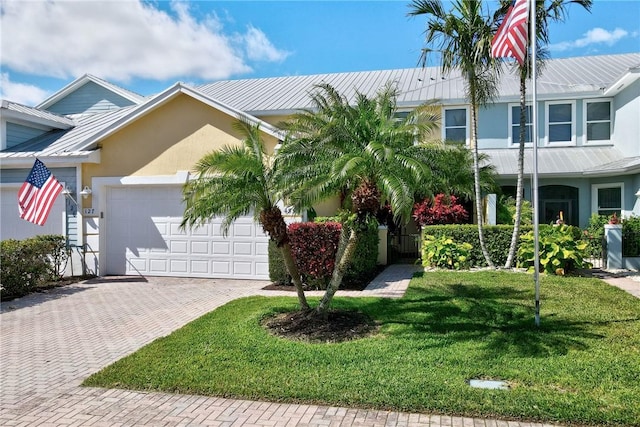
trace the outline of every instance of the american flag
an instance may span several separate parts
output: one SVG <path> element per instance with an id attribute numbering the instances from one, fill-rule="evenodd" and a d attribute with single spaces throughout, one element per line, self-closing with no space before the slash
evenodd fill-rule
<path id="1" fill-rule="evenodd" d="M 38 225 L 44 225 L 51 210 L 56 198 L 62 191 L 63 187 L 40 160 L 36 159 L 34 165 L 29 174 L 26 180 L 18 192 L 18 204 L 20 217 L 28 221 Z"/>
<path id="2" fill-rule="evenodd" d="M 495 58 L 508 57 L 514 57 L 522 67 L 524 63 L 527 50 L 528 30 L 529 0 L 515 0 L 514 4 L 511 5 L 503 21 L 495 35 L 492 41 L 492 56 Z"/>

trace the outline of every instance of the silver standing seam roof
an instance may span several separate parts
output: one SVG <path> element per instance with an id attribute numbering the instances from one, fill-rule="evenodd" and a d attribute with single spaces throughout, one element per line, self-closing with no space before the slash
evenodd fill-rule
<path id="1" fill-rule="evenodd" d="M 458 70 L 444 74 L 439 66 L 434 67 L 338 73 L 253 79 L 229 80 L 200 85 L 195 88 L 211 97 L 253 115 L 281 115 L 312 107 L 308 94 L 313 91 L 316 84 L 327 83 L 349 99 L 353 99 L 356 90 L 370 97 L 388 82 L 394 82 L 399 90 L 398 107 L 414 107 L 430 100 L 437 100 L 444 104 L 466 104 L 464 81 Z M 539 76 L 537 83 L 537 91 L 540 101 L 551 97 L 594 96 L 602 94 L 604 90 L 617 81 L 631 69 L 640 66 L 640 52 L 631 54 L 592 56 L 549 60 Z M 519 78 L 512 66 L 504 63 L 499 88 L 499 100 L 519 100 Z"/>
<path id="2" fill-rule="evenodd" d="M 49 122 L 53 125 L 58 125 L 58 127 L 66 129 L 75 125 L 74 119 L 45 110 L 27 106 L 7 100 L 0 100 L 0 108 L 8 112 L 12 112 L 27 118 L 29 117 L 44 120 Z"/>
<path id="3" fill-rule="evenodd" d="M 130 91 L 128 95 L 139 100 L 140 104 L 107 112 L 71 118 L 10 102 L 2 101 L 2 108 L 58 122 L 63 131 L 53 131 L 0 152 L 0 159 L 24 159 L 38 156 L 62 157 L 85 156 L 93 150 L 98 140 L 154 104 L 180 90 L 204 101 L 243 116 L 285 115 L 311 107 L 309 95 L 320 82 L 329 84 L 351 100 L 357 91 L 371 97 L 388 82 L 396 83 L 399 92 L 398 107 L 408 109 L 434 99 L 445 105 L 466 104 L 464 82 L 457 70 L 444 75 L 439 67 L 388 70 L 367 71 L 267 78 L 220 81 L 192 87 L 179 83 L 152 97 L 144 98 Z M 548 60 L 537 84 L 539 100 L 599 96 L 626 75 L 640 67 L 640 53 L 569 58 Z M 539 172 L 542 176 L 611 173 L 640 169 L 640 160 L 626 157 L 614 147 L 579 147 L 553 148 L 541 147 Z M 494 149 L 485 151 L 501 176 L 508 177 L 517 174 L 517 149 Z M 519 100 L 519 80 L 517 74 L 505 63 L 499 89 L 499 101 L 512 102 Z M 123 89 L 96 77 L 85 75 L 65 87 L 58 94 L 86 80 L 92 80 L 119 90 Z M 530 170 L 530 165 L 525 164 L 525 170 Z"/>

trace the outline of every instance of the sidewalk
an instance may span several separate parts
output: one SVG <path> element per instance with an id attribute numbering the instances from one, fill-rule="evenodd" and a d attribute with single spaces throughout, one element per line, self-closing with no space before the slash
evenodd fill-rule
<path id="1" fill-rule="evenodd" d="M 626 270 L 609 271 L 601 270 L 593 273 L 593 275 L 611 285 L 619 288 L 640 299 L 640 273 Z"/>

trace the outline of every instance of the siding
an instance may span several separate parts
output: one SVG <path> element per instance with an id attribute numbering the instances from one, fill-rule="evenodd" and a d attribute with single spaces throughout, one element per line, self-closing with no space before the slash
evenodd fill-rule
<path id="1" fill-rule="evenodd" d="M 46 130 L 39 129 L 26 126 L 14 123 L 8 122 L 6 124 L 6 136 L 7 146 L 4 148 L 9 148 L 17 145 L 28 140 L 43 134 L 47 132 Z"/>
<path id="2" fill-rule="evenodd" d="M 88 82 L 70 94 L 47 108 L 48 111 L 66 115 L 75 114 L 90 114 L 108 111 L 128 106 L 135 105 L 133 102 L 93 82 Z"/>
<path id="3" fill-rule="evenodd" d="M 66 202 L 67 226 L 69 243 L 76 246 L 79 242 L 78 235 L 78 208 L 74 202 L 67 197 Z M 50 170 L 59 182 L 64 183 L 71 192 L 71 195 L 77 202 L 78 198 L 76 187 L 76 168 L 71 167 L 61 168 L 55 168 L 51 167 Z M 24 182 L 31 169 L 2 169 L 0 172 L 0 184 L 20 184 Z M 61 195 L 58 197 L 66 197 Z"/>

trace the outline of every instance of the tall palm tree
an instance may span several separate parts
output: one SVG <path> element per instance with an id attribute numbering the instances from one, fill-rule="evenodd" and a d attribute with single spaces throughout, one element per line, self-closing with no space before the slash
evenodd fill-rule
<path id="1" fill-rule="evenodd" d="M 447 73 L 455 69 L 459 69 L 465 82 L 466 95 L 471 105 L 471 143 L 473 150 L 475 189 L 475 202 L 479 239 L 483 255 L 488 265 L 493 267 L 484 239 L 480 176 L 480 159 L 477 140 L 477 115 L 479 107 L 491 101 L 497 94 L 498 63 L 491 57 L 491 42 L 493 35 L 493 29 L 488 15 L 484 10 L 482 1 L 474 0 L 454 0 L 450 12 L 444 10 L 441 0 L 414 0 L 410 5 L 409 16 L 426 15 L 428 19 L 425 34 L 426 47 L 423 51 L 422 58 L 423 66 L 426 62 L 428 53 L 440 53 L 442 60 L 442 71 Z"/>
<path id="2" fill-rule="evenodd" d="M 524 170 L 524 152 L 526 137 L 527 108 L 526 103 L 526 80 L 531 76 L 531 62 L 529 58 L 529 51 L 527 51 L 523 65 L 518 65 L 517 70 L 520 81 L 519 153 L 518 154 L 518 172 L 516 190 L 516 210 L 514 220 L 514 227 L 508 255 L 504 268 L 511 268 L 515 257 L 520 228 L 523 198 Z M 568 13 L 567 7 L 573 3 L 581 6 L 589 12 L 591 8 L 592 0 L 552 0 L 548 2 L 544 0 L 536 0 L 536 54 L 537 62 L 536 66 L 540 73 L 543 68 L 545 59 L 549 56 L 545 47 L 549 42 L 549 21 L 558 22 L 563 22 Z M 501 0 L 499 8 L 494 16 L 494 21 L 499 25 L 513 2 L 509 0 Z M 529 34 L 529 47 L 532 43 L 532 38 Z"/>
<path id="3" fill-rule="evenodd" d="M 278 200 L 274 178 L 273 158 L 266 153 L 259 126 L 242 121 L 234 122 L 234 128 L 245 137 L 241 146 L 225 146 L 204 156 L 195 166 L 196 178 L 187 182 L 183 189 L 184 200 L 186 204 L 181 227 L 196 227 L 217 216 L 223 216 L 222 231 L 225 236 L 232 223 L 241 216 L 254 212 L 257 220 L 282 253 L 286 267 L 296 288 L 300 307 L 304 311 L 310 308 L 306 300 L 300 274 L 292 256 L 286 225 L 280 209 L 277 205 Z"/>
<path id="4" fill-rule="evenodd" d="M 409 219 L 414 202 L 414 193 L 419 186 L 428 190 L 432 172 L 419 158 L 427 151 L 439 148 L 418 143 L 438 125 L 430 107 L 417 108 L 405 118 L 397 118 L 397 89 L 388 83 L 371 99 L 361 93 L 356 93 L 353 105 L 331 85 L 321 83 L 311 95 L 313 109 L 298 113 L 281 126 L 290 132 L 277 156 L 277 170 L 282 172 L 281 179 L 290 198 L 298 207 L 308 207 L 319 200 L 341 194 L 351 198 L 353 217 L 343 226 L 334 271 L 326 292 L 317 308 L 318 314 L 326 316 L 331 302 L 353 257 L 358 240 L 368 221 L 375 220 L 375 214 L 383 201 L 388 201 L 396 218 Z"/>

